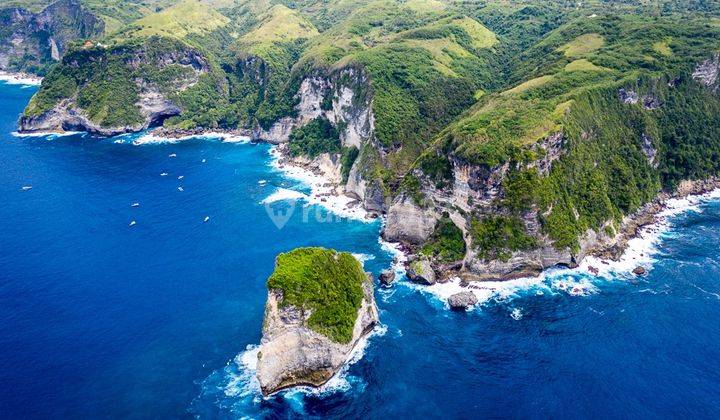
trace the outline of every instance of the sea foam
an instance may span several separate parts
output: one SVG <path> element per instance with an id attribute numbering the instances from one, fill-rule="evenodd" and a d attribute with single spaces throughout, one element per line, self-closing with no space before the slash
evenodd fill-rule
<path id="1" fill-rule="evenodd" d="M 284 176 L 299 182 L 303 185 L 309 187 L 312 192 L 304 197 L 305 201 L 310 205 L 317 205 L 338 216 L 365 222 L 372 222 L 373 220 L 367 217 L 368 213 L 359 204 L 351 205 L 356 201 L 345 195 L 336 193 L 332 184 L 329 180 L 306 169 L 297 166 L 285 164 L 281 166 L 280 161 L 281 156 L 277 146 L 273 146 L 270 150 L 271 160 L 270 165 L 278 171 L 282 172 Z"/>
<path id="2" fill-rule="evenodd" d="M 546 270 L 538 276 L 507 281 L 476 282 L 467 287 L 463 286 L 459 278 L 454 278 L 446 283 L 425 286 L 404 282 L 403 284 L 429 294 L 445 303 L 451 295 L 468 290 L 475 294 L 479 302 L 478 307 L 490 301 L 508 301 L 517 297 L 534 293 L 538 295 L 562 293 L 570 296 L 581 297 L 588 296 L 600 292 L 602 284 L 607 281 L 626 280 L 635 278 L 632 270 L 641 265 L 647 270 L 651 270 L 657 259 L 659 251 L 658 247 L 664 237 L 671 233 L 673 226 L 673 217 L 689 212 L 701 212 L 703 203 L 720 199 L 720 188 L 705 194 L 667 200 L 662 211 L 657 214 L 655 223 L 642 227 L 634 238 L 628 241 L 627 247 L 621 257 L 616 261 L 590 256 L 586 257 L 577 269 L 553 268 Z"/>

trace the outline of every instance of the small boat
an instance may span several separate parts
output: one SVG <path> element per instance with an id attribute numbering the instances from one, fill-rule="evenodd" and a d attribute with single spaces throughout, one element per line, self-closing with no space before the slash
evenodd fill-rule
<path id="1" fill-rule="evenodd" d="M 202 163 L 206 163 L 206 159 L 202 159 L 201 163 L 202 161 Z"/>
<path id="2" fill-rule="evenodd" d="M 167 176 L 168 174 L 169 173 L 164 172 L 159 175 L 161 176 Z"/>
<path id="3" fill-rule="evenodd" d="M 135 225 L 136 225 L 136 220 L 135 222 L 134 220 L 130 222 L 129 226 L 131 227 Z"/>
<path id="4" fill-rule="evenodd" d="M 179 186 L 178 189 L 178 191 L 184 191 L 183 187 L 181 186 Z"/>
<path id="5" fill-rule="evenodd" d="M 184 177 L 185 176 L 181 175 L 177 177 L 178 180 L 182 180 Z"/>
<path id="6" fill-rule="evenodd" d="M 265 180 L 261 180 L 257 182 L 259 183 L 258 184 L 262 186 L 266 185 L 267 181 Z"/>
<path id="7" fill-rule="evenodd" d="M 137 202 L 136 202 L 132 204 L 131 203 L 131 207 L 138 207 L 141 205 Z"/>
<path id="8" fill-rule="evenodd" d="M 23 186 L 22 189 L 23 191 L 27 191 L 33 188 L 31 187 L 33 186 Z"/>
<path id="9" fill-rule="evenodd" d="M 167 157 L 175 158 L 173 157 L 177 157 L 178 156 L 174 153 L 171 154 Z"/>
<path id="10" fill-rule="evenodd" d="M 204 222 L 208 222 L 210 219 L 209 215 L 208 217 L 207 215 L 204 219 Z"/>

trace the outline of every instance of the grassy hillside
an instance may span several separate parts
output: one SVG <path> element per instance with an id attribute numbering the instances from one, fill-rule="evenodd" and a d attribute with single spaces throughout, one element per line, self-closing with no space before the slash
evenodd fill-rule
<path id="1" fill-rule="evenodd" d="M 228 24 L 230 19 L 196 0 L 183 0 L 182 2 L 166 8 L 158 12 L 147 15 L 133 22 L 129 27 L 125 28 L 119 33 L 113 37 L 121 39 L 136 37 L 164 36 L 182 39 L 192 34 L 199 35 L 206 35 L 219 28 Z"/>

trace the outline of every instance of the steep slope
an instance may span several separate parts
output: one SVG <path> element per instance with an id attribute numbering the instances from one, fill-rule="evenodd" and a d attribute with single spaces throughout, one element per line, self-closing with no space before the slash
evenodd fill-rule
<path id="1" fill-rule="evenodd" d="M 76 0 L 60 0 L 49 5 L 37 14 L 22 8 L 0 8 L 0 70 L 29 72 L 43 75 L 51 65 L 60 60 L 72 41 L 96 37 L 104 31 L 104 23 Z"/>
<path id="2" fill-rule="evenodd" d="M 573 265 L 587 253 L 613 244 L 626 216 L 637 211 L 663 188 L 671 190 L 683 179 L 703 179 L 717 174 L 720 167 L 711 157 L 720 151 L 720 128 L 717 122 L 718 98 L 713 91 L 718 29 L 702 21 L 661 19 L 650 22 L 633 16 L 578 19 L 558 29 L 519 57 L 514 78 L 525 81 L 510 89 L 487 96 L 443 132 L 406 177 L 405 189 L 390 209 L 389 220 L 399 221 L 385 230 L 386 237 L 423 243 L 444 210 L 463 229 L 468 250 L 463 266 L 482 277 L 510 277 L 528 274 L 556 264 Z M 411 206 L 431 208 L 434 216 L 425 219 L 424 235 L 408 236 L 403 215 Z"/>

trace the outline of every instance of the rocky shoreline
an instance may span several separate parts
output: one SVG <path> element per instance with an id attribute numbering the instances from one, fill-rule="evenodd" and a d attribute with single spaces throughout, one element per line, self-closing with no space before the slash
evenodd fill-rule
<path id="1" fill-rule="evenodd" d="M 621 223 L 617 233 L 614 237 L 605 237 L 586 252 L 571 268 L 578 266 L 589 256 L 604 260 L 616 261 L 621 258 L 627 247 L 630 240 L 637 237 L 642 228 L 656 223 L 659 215 L 666 209 L 668 200 L 704 194 L 720 188 L 720 178 L 713 177 L 708 179 L 681 182 L 674 193 L 664 192 L 659 193 L 654 200 L 644 205 L 634 213 L 625 217 Z M 312 159 L 291 156 L 287 143 L 270 143 L 275 145 L 276 164 L 279 169 L 286 171 L 298 170 L 310 173 L 320 180 L 315 182 L 314 194 L 318 204 L 323 205 L 331 210 L 343 210 L 325 204 L 340 197 L 348 197 L 343 206 L 345 210 L 358 209 L 364 210 L 364 219 L 372 219 L 386 216 L 372 209 L 364 209 L 363 202 L 346 195 L 337 168 L 337 163 L 332 161 L 329 156 Z M 399 250 L 406 255 L 405 268 L 411 281 L 415 277 L 418 283 L 428 286 L 438 283 L 446 283 L 458 277 L 462 286 L 469 287 L 474 283 L 493 282 L 504 282 L 540 276 L 546 270 L 528 270 L 516 272 L 506 276 L 492 277 L 478 275 L 465 268 L 462 262 L 443 264 L 432 264 L 420 256 L 416 247 L 407 243 L 397 242 Z M 174 139 L 179 139 L 207 135 L 208 133 L 232 136 L 247 136 L 251 141 L 268 143 L 265 139 L 254 137 L 252 130 L 214 130 L 210 132 L 201 129 L 185 130 L 159 128 L 152 131 L 153 135 Z M 423 266 L 426 275 L 414 275 L 413 264 Z"/>
<path id="2" fill-rule="evenodd" d="M 248 129 L 175 129 L 160 127 L 149 132 L 150 136 L 175 140 L 204 136 L 237 137 L 246 137 L 252 142 L 273 144 L 276 160 L 274 165 L 291 177 L 308 182 L 313 191 L 310 197 L 314 203 L 322 206 L 340 215 L 359 219 L 370 220 L 387 216 L 374 209 L 366 209 L 363 202 L 345 191 L 336 157 L 326 154 L 314 159 L 291 156 L 287 143 L 270 142 Z M 662 192 L 653 200 L 622 220 L 616 236 L 599 238 L 596 244 L 587 250 L 585 254 L 568 268 L 576 268 L 586 257 L 593 257 L 604 260 L 617 261 L 624 253 L 630 240 L 637 237 L 641 229 L 658 221 L 658 215 L 664 211 L 669 200 L 704 194 L 720 188 L 720 178 L 714 177 L 707 179 L 681 182 L 674 193 Z M 420 256 L 416 247 L 409 243 L 390 241 L 397 243 L 397 248 L 406 255 L 405 267 L 410 279 L 417 278 L 420 284 L 429 285 L 446 283 L 457 277 L 466 288 L 473 283 L 492 282 L 504 282 L 526 278 L 537 277 L 546 270 L 527 270 L 515 272 L 505 276 L 484 276 L 476 274 L 466 268 L 461 261 L 447 264 L 433 264 Z M 413 275 L 412 264 L 425 266 L 426 275 L 422 276 Z"/>
<path id="3" fill-rule="evenodd" d="M 0 70 L 0 81 L 4 81 L 9 84 L 29 85 L 34 86 L 39 86 L 44 78 L 32 74 L 21 72 L 9 72 Z"/>
<path id="4" fill-rule="evenodd" d="M 581 268 L 596 276 L 600 275 L 601 270 L 588 264 L 603 266 L 619 262 L 625 255 L 633 239 L 640 238 L 649 228 L 651 233 L 656 233 L 659 228 L 652 228 L 653 225 L 659 225 L 663 220 L 663 213 L 671 209 L 671 200 L 678 200 L 705 195 L 720 190 L 720 178 L 714 177 L 707 179 L 681 182 L 673 193 L 662 192 L 652 201 L 644 205 L 634 213 L 624 218 L 615 236 L 598 243 L 572 266 L 564 266 L 570 269 Z M 525 279 L 537 279 L 543 276 L 547 270 L 518 272 L 509 276 L 489 278 L 477 275 L 465 269 L 461 262 L 439 265 L 434 265 L 418 254 L 413 246 L 406 245 L 399 247 L 408 256 L 405 264 L 408 274 L 408 279 L 412 282 L 431 289 L 452 283 L 453 294 L 444 295 L 451 309 L 466 309 L 478 302 L 467 294 L 474 290 L 491 291 L 503 283 L 508 284 Z M 637 276 L 645 275 L 648 269 L 639 263 L 638 265 L 634 263 L 626 267 L 628 273 Z"/>
<path id="5" fill-rule="evenodd" d="M 674 193 L 662 192 L 652 201 L 646 204 L 638 210 L 632 215 L 626 217 L 622 222 L 618 233 L 612 241 L 597 247 L 589 253 L 595 257 L 609 259 L 615 261 L 619 259 L 627 248 L 629 241 L 637 236 L 642 228 L 657 223 L 659 215 L 666 210 L 668 201 L 672 199 L 682 199 L 691 196 L 697 196 L 709 193 L 720 188 L 720 178 L 716 177 L 712 177 L 704 180 L 692 180 L 683 181 L 679 184 Z"/>

